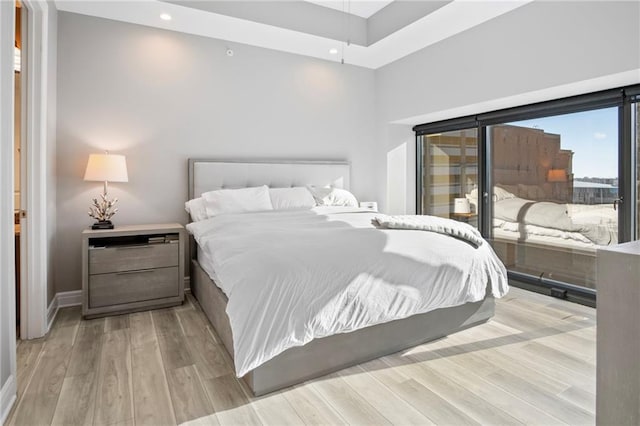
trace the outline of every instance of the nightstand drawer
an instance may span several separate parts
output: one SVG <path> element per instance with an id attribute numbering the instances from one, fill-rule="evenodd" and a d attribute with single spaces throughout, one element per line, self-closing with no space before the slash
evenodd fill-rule
<path id="1" fill-rule="evenodd" d="M 122 272 L 94 275 L 89 278 L 89 308 L 93 308 L 121 304 L 179 296 L 179 267 L 174 267 L 165 268 Z"/>
<path id="2" fill-rule="evenodd" d="M 179 262 L 179 244 L 155 244 L 102 248 L 94 248 L 89 250 L 89 275 L 137 270 L 178 266 Z"/>

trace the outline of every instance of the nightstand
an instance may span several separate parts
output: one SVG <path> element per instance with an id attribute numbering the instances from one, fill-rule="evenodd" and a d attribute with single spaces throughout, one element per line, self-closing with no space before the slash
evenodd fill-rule
<path id="1" fill-rule="evenodd" d="M 462 222 L 467 223 L 477 228 L 478 223 L 477 222 L 477 213 L 476 213 L 470 212 L 472 213 L 452 213 L 452 219 Z"/>
<path id="2" fill-rule="evenodd" d="M 83 258 L 82 262 L 83 316 L 87 318 L 179 305 L 184 301 L 184 277 L 185 229 L 179 224 L 121 226 L 108 230 L 83 230 L 82 235 Z"/>
<path id="3" fill-rule="evenodd" d="M 377 212 L 378 211 L 378 207 L 377 202 L 373 201 L 363 201 L 361 202 L 360 203 L 360 207 L 363 208 Z"/>

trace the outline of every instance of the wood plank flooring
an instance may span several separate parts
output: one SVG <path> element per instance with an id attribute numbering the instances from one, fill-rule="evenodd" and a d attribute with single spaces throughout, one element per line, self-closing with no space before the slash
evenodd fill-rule
<path id="1" fill-rule="evenodd" d="M 266 424 L 270 425 L 381 424 L 419 425 L 594 424 L 595 400 L 595 310 L 512 287 L 508 296 L 497 301 L 496 316 L 488 323 L 415 348 L 372 361 L 262 397 L 253 397 L 233 373 L 231 361 L 196 301 L 190 295 L 182 307 L 84 321 L 78 307 L 61 309 L 50 333 L 43 339 L 20 342 L 18 346 L 18 400 L 8 420 L 8 425 L 170 425 L 174 424 L 231 425 Z"/>

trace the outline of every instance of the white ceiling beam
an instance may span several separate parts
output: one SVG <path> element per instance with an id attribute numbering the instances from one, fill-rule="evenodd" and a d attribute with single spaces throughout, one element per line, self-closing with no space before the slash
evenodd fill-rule
<path id="1" fill-rule="evenodd" d="M 335 40 L 288 29 L 154 0 L 118 1 L 78 1 L 60 0 L 55 2 L 58 10 L 149 26 L 235 42 L 334 61 L 340 59 L 329 53 L 330 48 L 340 47 L 340 43 Z M 456 0 L 367 47 L 352 44 L 344 50 L 345 63 L 376 69 L 461 32 L 509 12 L 528 3 L 533 0 L 494 1 L 476 0 Z M 173 18 L 169 21 L 164 21 L 159 18 L 161 13 L 169 13 Z"/>

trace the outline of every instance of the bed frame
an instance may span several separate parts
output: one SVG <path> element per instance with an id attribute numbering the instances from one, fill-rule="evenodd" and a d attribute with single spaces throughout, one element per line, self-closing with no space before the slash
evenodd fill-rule
<path id="1" fill-rule="evenodd" d="M 339 334 L 314 340 L 303 346 L 291 348 L 287 350 L 248 373 L 242 378 L 256 396 L 261 395 L 342 369 L 357 364 L 421 344 L 487 321 L 494 315 L 495 303 L 489 288 L 484 300 L 455 307 L 439 309 L 407 318 L 373 326 L 347 333 Z M 348 189 L 350 180 L 350 163 L 339 161 L 280 161 L 244 160 L 189 159 L 189 200 L 209 190 L 264 185 L 275 187 L 303 186 L 309 184 L 321 186 L 329 185 Z M 233 339 L 229 320 L 226 314 L 227 297 L 211 279 L 198 263 L 195 245 L 191 245 L 191 290 L 220 337 L 227 351 L 233 360 Z"/>

